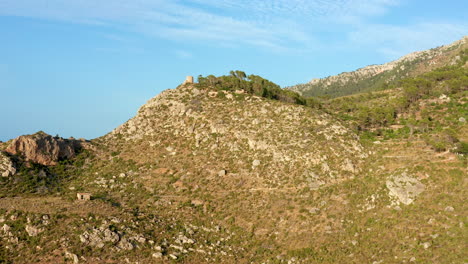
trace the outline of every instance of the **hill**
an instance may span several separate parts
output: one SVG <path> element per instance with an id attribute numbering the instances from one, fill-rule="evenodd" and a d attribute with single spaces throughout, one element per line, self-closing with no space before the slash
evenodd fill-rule
<path id="1" fill-rule="evenodd" d="M 415 52 L 402 57 L 397 60 L 381 65 L 373 65 L 361 68 L 352 72 L 345 72 L 337 75 L 319 79 L 313 79 L 308 83 L 295 85 L 290 87 L 286 87 L 286 89 L 297 92 L 306 97 L 315 96 L 326 96 L 331 98 L 359 93 L 386 89 L 395 82 L 402 79 L 419 75 L 443 66 L 453 65 L 457 63 L 459 59 L 459 53 L 468 47 L 468 37 L 466 36 L 460 40 L 448 45 L 424 51 Z"/>
<path id="2" fill-rule="evenodd" d="M 277 85 L 257 76 L 236 71 L 227 76 L 200 76 L 198 84 L 187 83 L 161 93 L 142 106 L 134 117 L 104 136 L 89 141 L 52 137 L 42 132 L 25 136 L 0 144 L 0 263 L 462 263 L 466 258 L 466 218 L 467 163 L 468 75 L 466 51 L 459 51 L 457 62 L 421 75 L 395 82 L 391 89 L 357 94 L 321 101 L 307 99 L 293 92 L 280 90 Z M 77 193 L 91 193 L 91 200 L 77 200 Z"/>

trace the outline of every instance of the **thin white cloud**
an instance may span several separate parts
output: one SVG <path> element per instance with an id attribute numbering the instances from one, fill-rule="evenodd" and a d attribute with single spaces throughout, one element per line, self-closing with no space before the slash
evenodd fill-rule
<path id="1" fill-rule="evenodd" d="M 349 34 L 349 41 L 362 48 L 373 47 L 378 47 L 377 50 L 389 59 L 395 59 L 408 53 L 419 50 L 423 50 L 442 45 L 458 40 L 462 36 L 467 33 L 468 23 L 455 25 L 446 23 L 417 23 L 412 25 L 404 26 L 382 25 L 366 25 Z"/>
<path id="2" fill-rule="evenodd" d="M 297 48 L 308 48 L 314 40 L 309 31 L 303 24 L 303 20 L 309 21 L 333 17 L 340 17 L 351 10 L 355 13 L 362 12 L 363 8 L 355 8 L 361 6 L 372 11 L 365 14 L 376 13 L 376 10 L 385 9 L 390 0 L 249 0 L 190 0 L 182 1 L 160 0 L 98 0 L 0 0 L 0 15 L 22 16 L 65 21 L 76 23 L 85 23 L 118 28 L 176 40 L 196 39 L 220 42 L 224 45 L 231 45 L 246 44 L 274 49 Z"/>
<path id="3" fill-rule="evenodd" d="M 183 59 L 188 59 L 193 58 L 193 54 L 187 51 L 183 50 L 176 50 L 175 53 L 178 58 Z"/>
<path id="4" fill-rule="evenodd" d="M 398 53 L 405 46 L 402 40 L 407 38 L 421 41 L 421 37 L 429 43 L 435 42 L 429 37 L 429 26 L 411 25 L 407 28 L 384 25 L 375 25 L 369 22 L 374 17 L 382 16 L 405 0 L 131 0 L 6 0 L 0 0 L 0 15 L 21 16 L 80 23 L 93 24 L 175 41 L 197 41 L 214 45 L 234 47 L 241 45 L 248 45 L 267 49 L 271 51 L 302 51 L 327 47 L 330 43 L 322 43 L 317 36 L 322 33 L 331 34 L 353 31 L 347 41 L 362 45 L 383 44 L 382 50 L 387 53 Z M 457 34 L 461 31 L 453 25 L 447 24 L 443 33 L 441 24 L 437 24 L 443 34 Z M 392 40 L 396 35 L 398 40 Z"/>

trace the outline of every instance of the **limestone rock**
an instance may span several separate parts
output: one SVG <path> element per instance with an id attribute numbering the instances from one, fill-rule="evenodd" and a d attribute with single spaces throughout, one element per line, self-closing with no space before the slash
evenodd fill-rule
<path id="1" fill-rule="evenodd" d="M 65 253 L 65 258 L 68 259 L 72 260 L 74 264 L 75 264 L 79 263 L 79 259 L 77 255 L 69 252 L 67 250 Z"/>
<path id="2" fill-rule="evenodd" d="M 80 241 L 93 247 L 102 248 L 103 248 L 106 242 L 109 242 L 114 244 L 118 242 L 120 239 L 120 235 L 115 232 L 114 232 L 107 228 L 99 227 L 101 228 L 94 228 L 90 231 L 87 231 L 80 235 Z"/>
<path id="3" fill-rule="evenodd" d="M 11 228 L 11 227 L 6 224 L 5 223 L 1 229 L 1 231 L 3 231 L 5 233 L 9 232 Z"/>
<path id="4" fill-rule="evenodd" d="M 204 204 L 204 201 L 197 199 L 193 199 L 195 200 L 191 200 L 191 204 L 195 206 L 200 206 Z"/>
<path id="5" fill-rule="evenodd" d="M 48 166 L 51 165 L 56 165 L 59 160 L 72 158 L 76 156 L 76 152 L 81 146 L 80 141 L 72 139 L 65 139 L 58 137 L 53 137 L 43 132 L 38 132 L 37 134 L 21 136 L 12 141 L 7 148 L 6 152 L 16 155 L 18 154 L 23 155 L 26 160 Z"/>
<path id="6" fill-rule="evenodd" d="M 447 206 L 444 210 L 447 212 L 453 212 L 454 210 L 455 209 L 451 206 Z"/>
<path id="7" fill-rule="evenodd" d="M 392 177 L 386 181 L 386 186 L 389 191 L 389 195 L 393 200 L 393 205 L 398 205 L 401 203 L 408 205 L 414 202 L 414 199 L 421 193 L 425 190 L 425 185 L 415 178 L 409 176 L 405 171 L 400 175 L 396 175 Z"/>
<path id="8" fill-rule="evenodd" d="M 33 237 L 38 235 L 40 233 L 44 231 L 43 229 L 35 227 L 31 225 L 26 225 L 25 229 L 29 236 Z"/>
<path id="9" fill-rule="evenodd" d="M 133 244 L 129 242 L 126 238 L 124 238 L 118 243 L 117 247 L 123 250 L 132 250 L 134 248 Z"/>
<path id="10" fill-rule="evenodd" d="M 259 166 L 261 162 L 259 161 L 261 160 L 254 160 L 252 164 L 253 167 Z"/>
<path id="11" fill-rule="evenodd" d="M 12 161 L 5 153 L 1 152 L 0 153 L 0 175 L 3 177 L 8 177 L 13 175 L 16 173 L 16 169 Z"/>

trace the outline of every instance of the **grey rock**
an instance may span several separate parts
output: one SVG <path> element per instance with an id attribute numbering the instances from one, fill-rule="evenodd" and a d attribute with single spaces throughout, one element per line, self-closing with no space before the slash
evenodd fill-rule
<path id="1" fill-rule="evenodd" d="M 397 175 L 392 177 L 386 181 L 386 186 L 389 191 L 389 196 L 393 199 L 392 204 L 394 205 L 398 205 L 401 203 L 407 205 L 413 203 L 415 198 L 425 190 L 425 185 L 415 178 L 411 177 L 404 171 L 401 175 Z"/>
<path id="2" fill-rule="evenodd" d="M 109 229 L 105 229 L 103 233 L 104 234 L 103 239 L 106 243 L 107 242 L 115 243 L 119 241 L 119 236 L 118 234 L 114 232 Z"/>
<path id="3" fill-rule="evenodd" d="M 204 203 L 203 201 L 198 199 L 195 199 L 191 201 L 191 204 L 195 206 L 199 206 L 204 204 Z"/>
<path id="4" fill-rule="evenodd" d="M 91 230 L 91 232 L 86 231 L 81 235 L 80 236 L 80 241 L 89 245 L 93 247 L 102 248 L 103 248 L 106 242 L 109 242 L 114 244 L 118 242 L 120 240 L 120 236 L 115 232 L 114 232 L 107 228 L 102 228 L 98 229 L 95 228 Z"/>
<path id="5" fill-rule="evenodd" d="M 183 235 L 179 235 L 178 239 L 179 243 L 184 244 L 193 244 L 196 242 L 192 239 L 188 238 L 187 237 Z"/>
<path id="6" fill-rule="evenodd" d="M 126 238 L 123 238 L 117 245 L 117 247 L 123 250 L 132 250 L 134 248 L 133 244 L 129 242 Z"/>
<path id="7" fill-rule="evenodd" d="M 25 229 L 29 236 L 33 237 L 38 235 L 40 233 L 44 231 L 43 229 L 38 228 L 31 225 L 26 225 Z"/>
<path id="8" fill-rule="evenodd" d="M 10 231 L 11 227 L 6 224 L 4 224 L 1 230 L 5 233 L 8 233 Z"/>
<path id="9" fill-rule="evenodd" d="M 447 212 L 453 212 L 454 210 L 455 209 L 451 206 L 447 206 L 444 210 Z"/>
<path id="10" fill-rule="evenodd" d="M 74 261 L 72 262 L 75 264 L 79 263 L 79 259 L 77 255 L 69 252 L 67 250 L 65 253 L 65 257 L 66 259 L 70 259 Z"/>
<path id="11" fill-rule="evenodd" d="M 163 256 L 161 252 L 155 252 L 157 253 L 153 253 L 152 256 L 154 258 L 162 258 L 162 256 Z"/>
<path id="12" fill-rule="evenodd" d="M 429 242 L 425 242 L 420 245 L 423 246 L 424 249 L 429 249 L 427 248 L 431 247 L 431 243 Z"/>
<path id="13" fill-rule="evenodd" d="M 252 164 L 253 167 L 259 166 L 261 164 L 260 160 L 254 160 Z"/>
<path id="14" fill-rule="evenodd" d="M 3 177 L 8 177 L 13 175 L 16 173 L 16 169 L 12 161 L 5 153 L 1 152 L 0 153 L 0 175 Z"/>

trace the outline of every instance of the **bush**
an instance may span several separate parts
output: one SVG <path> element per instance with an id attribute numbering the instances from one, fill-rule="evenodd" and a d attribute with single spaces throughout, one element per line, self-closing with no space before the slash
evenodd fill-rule
<path id="1" fill-rule="evenodd" d="M 457 146 L 454 152 L 462 155 L 467 155 L 468 153 L 468 142 L 459 142 L 459 144 L 457 144 Z"/>

